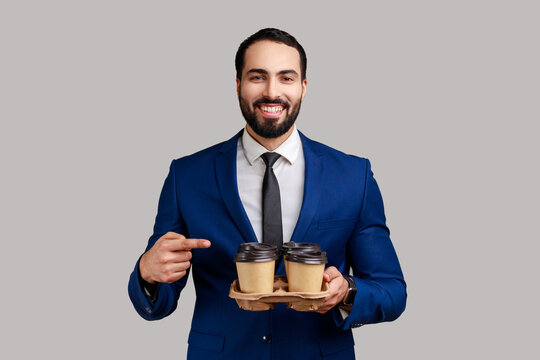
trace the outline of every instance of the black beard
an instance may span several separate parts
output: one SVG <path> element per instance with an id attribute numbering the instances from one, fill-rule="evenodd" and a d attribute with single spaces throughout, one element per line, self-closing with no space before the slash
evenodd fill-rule
<path id="1" fill-rule="evenodd" d="M 253 111 L 251 111 L 248 103 L 243 98 L 239 97 L 241 111 L 247 123 L 253 130 L 256 134 L 264 138 L 276 138 L 288 132 L 295 122 L 300 110 L 301 104 L 301 100 L 292 108 L 287 104 L 279 100 L 274 101 L 262 99 L 255 101 L 253 105 Z M 288 113 L 284 121 L 280 124 L 276 125 L 277 119 L 263 118 L 262 123 L 257 120 L 256 108 L 258 103 L 268 103 L 266 104 L 276 103 L 286 105 L 287 113 Z"/>

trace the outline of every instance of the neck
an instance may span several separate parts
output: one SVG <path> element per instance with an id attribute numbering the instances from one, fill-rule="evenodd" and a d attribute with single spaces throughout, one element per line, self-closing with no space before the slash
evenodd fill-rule
<path id="1" fill-rule="evenodd" d="M 260 136 L 254 132 L 252 128 L 248 125 L 246 125 L 246 129 L 251 136 L 260 144 L 268 150 L 273 151 L 278 148 L 281 144 L 287 140 L 294 130 L 294 125 L 284 134 L 278 137 L 274 138 L 265 138 Z"/>

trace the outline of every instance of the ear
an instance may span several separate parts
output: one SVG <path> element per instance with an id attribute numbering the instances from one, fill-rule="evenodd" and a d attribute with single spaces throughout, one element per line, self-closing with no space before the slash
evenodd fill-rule
<path id="1" fill-rule="evenodd" d="M 240 79 L 236 78 L 236 86 L 237 96 L 240 96 Z"/>
<path id="2" fill-rule="evenodd" d="M 307 83 L 307 79 L 304 79 L 302 82 L 302 92 L 301 101 L 303 101 L 306 93 Z"/>

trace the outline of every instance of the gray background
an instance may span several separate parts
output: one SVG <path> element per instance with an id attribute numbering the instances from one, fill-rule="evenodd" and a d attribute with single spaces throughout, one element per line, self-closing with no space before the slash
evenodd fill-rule
<path id="1" fill-rule="evenodd" d="M 397 322 L 366 326 L 354 331 L 358 359 L 538 358 L 539 291 L 537 266 L 539 198 L 538 134 L 540 82 L 539 9 L 537 1 L 361 1 L 319 5 L 312 2 L 233 2 L 127 1 L 1 1 L 0 9 L 1 223 L 1 350 L 8 359 L 54 358 L 61 359 L 128 358 L 185 358 L 194 295 L 192 283 L 183 293 L 176 312 L 162 321 L 146 322 L 135 313 L 127 295 L 127 279 L 152 230 L 159 193 L 171 160 L 232 137 L 244 124 L 236 99 L 233 58 L 240 41 L 260 28 L 273 25 L 293 33 L 308 53 L 308 91 L 297 125 L 306 135 L 341 150 L 370 158 L 385 200 L 388 223 L 408 284 L 408 308 Z"/>

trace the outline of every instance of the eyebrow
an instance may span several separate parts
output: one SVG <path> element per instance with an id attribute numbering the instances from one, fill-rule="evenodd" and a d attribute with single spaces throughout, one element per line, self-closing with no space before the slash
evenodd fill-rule
<path id="1" fill-rule="evenodd" d="M 267 74 L 268 74 L 268 71 L 263 69 L 257 68 L 252 69 L 248 70 L 246 74 L 254 73 Z M 287 70 L 282 70 L 277 73 L 278 75 L 291 74 L 298 76 L 298 74 L 295 70 L 291 69 L 285 69 Z"/>

